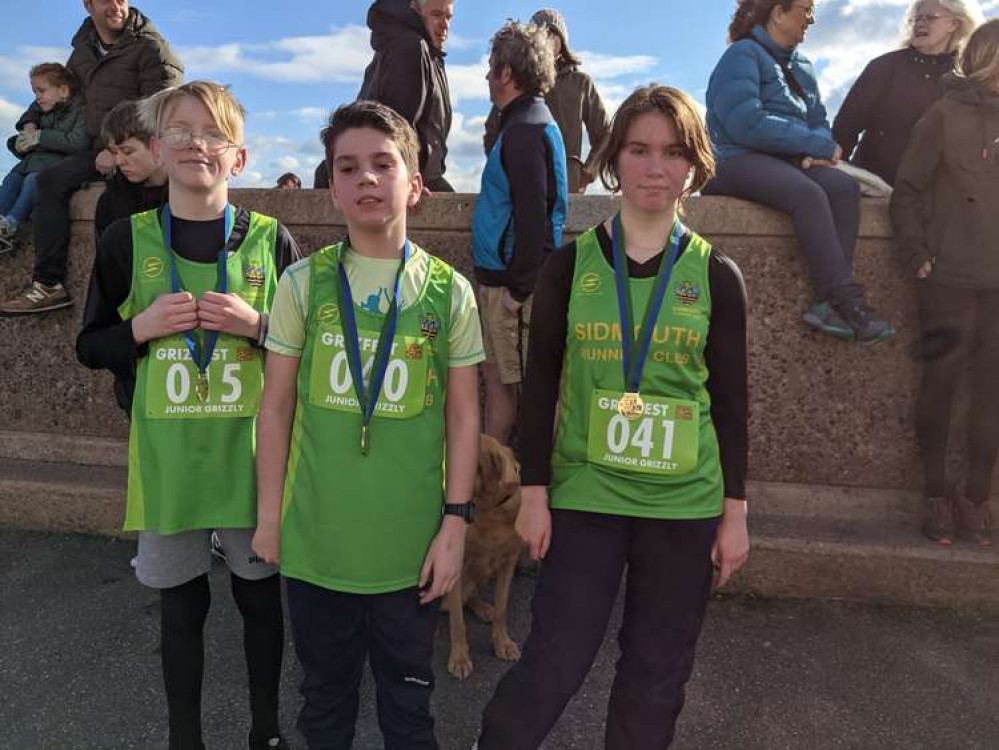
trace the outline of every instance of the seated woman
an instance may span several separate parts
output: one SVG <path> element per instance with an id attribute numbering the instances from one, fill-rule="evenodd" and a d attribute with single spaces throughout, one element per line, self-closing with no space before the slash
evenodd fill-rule
<path id="1" fill-rule="evenodd" d="M 797 50 L 814 18 L 814 0 L 742 0 L 729 27 L 730 45 L 712 73 L 707 92 L 707 122 L 718 162 L 717 175 L 702 192 L 744 198 L 791 214 L 801 253 L 809 270 L 815 303 L 802 315 L 805 322 L 832 337 L 868 344 L 891 338 L 895 330 L 877 318 L 865 301 L 863 288 L 852 280 L 852 260 L 859 229 L 859 189 L 852 178 L 831 167 L 841 160 L 842 152 L 832 137 L 811 63 Z"/>
<path id="2" fill-rule="evenodd" d="M 908 8 L 903 26 L 902 47 L 880 56 L 870 62 L 851 88 L 833 123 L 833 136 L 850 162 L 881 177 L 890 184 L 894 184 L 899 164 L 913 128 L 925 112 L 944 92 L 943 77 L 953 71 L 958 49 L 981 21 L 981 12 L 974 0 L 915 0 Z"/>
<path id="3" fill-rule="evenodd" d="M 532 606 L 533 621 L 521 660 L 503 677 L 484 713 L 479 750 L 536 750 L 588 673 L 602 641 L 626 570 L 624 617 L 618 639 L 622 651 L 610 693 L 603 749 L 608 750 L 660 750 L 670 745 L 712 586 L 722 586 L 748 556 L 745 490 L 748 421 L 745 293 L 738 268 L 679 220 L 681 201 L 704 184 L 714 170 L 711 145 L 693 99 L 677 89 L 654 85 L 638 88 L 621 105 L 594 163 L 605 188 L 622 193 L 620 211 L 548 258 L 536 285 L 521 416 L 521 505 L 515 526 L 535 559 L 545 558 Z"/>
<path id="4" fill-rule="evenodd" d="M 923 373 L 916 406 L 916 432 L 922 455 L 926 496 L 923 531 L 929 538 L 949 546 L 956 534 L 985 547 L 991 545 L 989 498 L 999 442 L 999 389 L 995 388 L 999 362 L 999 255 L 996 243 L 999 236 L 999 74 L 999 19 L 982 24 L 971 36 L 961 56 L 959 75 L 942 98 L 931 107 L 915 128 L 901 164 L 891 204 L 891 216 L 898 249 L 906 271 L 917 278 L 916 290 L 921 336 Z M 968 472 L 965 484 L 946 482 L 947 447 L 955 385 L 970 363 L 972 371 L 968 430 Z"/>

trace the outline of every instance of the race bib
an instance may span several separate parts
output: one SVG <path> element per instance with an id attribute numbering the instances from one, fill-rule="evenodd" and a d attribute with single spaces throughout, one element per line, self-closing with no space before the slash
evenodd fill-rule
<path id="1" fill-rule="evenodd" d="M 383 383 L 374 412 L 374 416 L 396 419 L 409 419 L 424 412 L 427 395 L 428 351 L 422 338 L 395 335 Z M 340 411 L 360 412 L 359 406 L 350 369 L 342 331 L 320 331 L 315 339 L 310 376 L 310 403 L 315 406 Z M 358 331 L 363 374 L 366 384 L 370 381 L 379 334 L 368 331 Z"/>
<path id="2" fill-rule="evenodd" d="M 685 400 L 643 395 L 645 413 L 632 421 L 618 412 L 618 401 L 623 394 L 604 390 L 596 390 L 591 398 L 587 453 L 587 459 L 591 463 L 631 472 L 660 475 L 683 475 L 697 468 L 699 437 L 699 407 L 697 403 Z"/>
<path id="3" fill-rule="evenodd" d="M 259 410 L 263 379 L 263 371 L 261 353 L 244 341 L 220 338 L 207 371 L 209 384 L 208 395 L 202 402 L 198 397 L 199 372 L 182 337 L 176 336 L 159 340 L 150 347 L 145 396 L 147 419 L 230 418 L 255 417 Z"/>

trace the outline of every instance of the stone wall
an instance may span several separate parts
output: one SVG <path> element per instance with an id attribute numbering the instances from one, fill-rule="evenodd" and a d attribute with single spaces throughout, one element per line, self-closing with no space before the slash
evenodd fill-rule
<path id="1" fill-rule="evenodd" d="M 912 431 L 913 396 L 918 371 L 909 353 L 916 333 L 911 282 L 902 279 L 893 261 L 890 231 L 885 202 L 866 201 L 862 211 L 861 238 L 856 254 L 856 277 L 868 286 L 870 299 L 899 331 L 894 341 L 867 348 L 823 338 L 807 329 L 798 317 L 810 300 L 788 217 L 738 200 L 723 198 L 698 198 L 688 202 L 686 222 L 733 258 L 744 271 L 750 302 L 749 335 L 751 406 L 750 476 L 759 481 L 898 489 L 916 489 L 921 482 Z M 106 445 L 100 438 L 126 437 L 127 423 L 113 402 L 110 375 L 85 370 L 76 363 L 74 345 L 94 251 L 92 216 L 97 187 L 75 197 L 69 285 L 77 304 L 72 309 L 41 316 L 0 319 L 0 432 L 8 441 L 22 434 L 57 436 L 64 449 L 67 436 L 85 458 L 88 445 Z M 331 208 L 326 192 L 312 191 L 235 190 L 234 203 L 279 217 L 308 252 L 345 234 L 342 218 Z M 475 196 L 437 196 L 410 218 L 413 239 L 469 273 L 469 228 Z M 12 257 L 0 258 L 0 292 L 9 297 L 29 279 L 32 247 L 24 246 Z M 568 229 L 576 234 L 613 211 L 611 198 L 593 196 L 574 199 Z"/>

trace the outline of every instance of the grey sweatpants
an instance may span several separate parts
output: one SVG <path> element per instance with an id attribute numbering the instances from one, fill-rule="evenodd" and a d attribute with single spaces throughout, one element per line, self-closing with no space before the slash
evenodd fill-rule
<path id="1" fill-rule="evenodd" d="M 701 191 L 707 195 L 725 195 L 749 200 L 790 214 L 794 225 L 800 252 L 807 266 L 816 301 L 826 301 L 835 296 L 832 291 L 852 284 L 852 260 L 859 230 L 859 188 L 852 178 L 831 167 L 814 167 L 804 170 L 783 158 L 761 153 L 749 153 L 725 159 L 718 165 L 716 177 Z"/>

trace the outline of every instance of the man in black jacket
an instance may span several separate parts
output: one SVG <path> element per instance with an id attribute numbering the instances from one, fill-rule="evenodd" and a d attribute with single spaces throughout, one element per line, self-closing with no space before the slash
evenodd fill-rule
<path id="1" fill-rule="evenodd" d="M 0 315 L 19 315 L 46 312 L 71 306 L 72 300 L 65 288 L 70 234 L 69 202 L 72 195 L 81 185 L 113 170 L 115 161 L 100 137 L 101 124 L 106 113 L 118 102 L 143 98 L 182 81 L 183 67 L 154 25 L 137 8 L 129 8 L 128 0 L 83 0 L 89 15 L 72 40 L 73 49 L 67 65 L 80 82 L 84 98 L 87 130 L 92 140 L 91 151 L 69 157 L 38 174 L 38 198 L 34 218 L 36 256 L 32 282 L 17 296 L 0 304 Z"/>
<path id="2" fill-rule="evenodd" d="M 378 101 L 392 108 L 405 118 L 416 130 L 420 143 L 420 168 L 426 188 L 433 192 L 454 192 L 444 176 L 447 138 L 451 127 L 452 110 L 443 52 L 453 14 L 454 0 L 377 0 L 369 8 L 367 22 L 371 32 L 371 44 L 375 54 L 365 73 L 358 99 Z"/>

